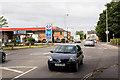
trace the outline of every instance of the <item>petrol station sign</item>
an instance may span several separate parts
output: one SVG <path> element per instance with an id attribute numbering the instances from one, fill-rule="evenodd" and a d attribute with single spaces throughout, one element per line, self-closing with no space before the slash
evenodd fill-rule
<path id="1" fill-rule="evenodd" d="M 46 28 L 46 40 L 47 42 L 52 41 L 52 25 L 47 25 Z"/>

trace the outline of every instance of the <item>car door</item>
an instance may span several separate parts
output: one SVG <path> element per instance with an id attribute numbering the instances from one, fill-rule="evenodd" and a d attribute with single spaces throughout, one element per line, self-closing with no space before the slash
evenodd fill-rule
<path id="1" fill-rule="evenodd" d="M 2 61 L 2 49 L 0 47 L 0 64 Z"/>
<path id="2" fill-rule="evenodd" d="M 82 60 L 81 55 L 82 53 L 81 48 L 78 44 L 77 47 L 77 58 L 80 64 L 81 58 Z"/>
<path id="3" fill-rule="evenodd" d="M 79 64 L 81 60 L 80 59 L 80 48 L 77 44 L 76 48 L 77 46 L 77 57 Z"/>

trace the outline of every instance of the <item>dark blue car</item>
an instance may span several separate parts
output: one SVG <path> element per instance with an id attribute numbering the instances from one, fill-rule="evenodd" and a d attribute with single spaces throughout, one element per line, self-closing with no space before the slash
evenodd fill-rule
<path id="1" fill-rule="evenodd" d="M 82 50 L 80 46 L 76 44 L 64 44 L 59 46 L 54 50 L 56 51 L 49 51 L 52 53 L 51 56 L 48 61 L 48 66 L 49 70 L 52 70 L 61 68 L 70 69 L 76 71 L 78 71 L 79 65 L 79 64 L 83 64 L 83 56 L 84 58 Z"/>

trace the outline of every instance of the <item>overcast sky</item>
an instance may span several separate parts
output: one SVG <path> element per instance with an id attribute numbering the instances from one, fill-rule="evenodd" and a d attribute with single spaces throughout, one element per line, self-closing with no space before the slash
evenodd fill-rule
<path id="1" fill-rule="evenodd" d="M 42 26 L 46 26 L 46 24 L 52 24 L 55 26 L 57 26 L 66 29 L 67 26 L 71 31 L 73 35 L 74 34 L 76 30 L 82 30 L 85 32 L 89 30 L 91 30 L 95 29 L 94 26 L 96 26 L 97 22 L 99 18 L 99 14 L 105 9 L 106 0 L 0 0 L 0 16 L 5 16 L 5 17 L 8 21 L 9 24 L 7 25 L 10 27 L 31 27 Z M 65 15 L 66 17 L 66 27 L 65 24 Z M 107 2 L 110 2 L 112 0 L 107 0 Z M 66 14 L 69 14 L 69 16 L 66 16 Z"/>

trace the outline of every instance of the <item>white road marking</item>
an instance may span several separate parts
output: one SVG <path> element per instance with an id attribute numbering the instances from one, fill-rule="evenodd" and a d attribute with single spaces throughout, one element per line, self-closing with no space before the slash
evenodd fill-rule
<path id="1" fill-rule="evenodd" d="M 52 54 L 49 52 L 45 52 L 47 53 L 32 53 L 29 55 L 43 55 Z"/>
<path id="2" fill-rule="evenodd" d="M 20 73 L 24 73 L 21 71 L 17 70 L 4 67 L 0 67 L 2 69 L 10 71 Z"/>
<path id="3" fill-rule="evenodd" d="M 14 80 L 30 72 L 37 68 L 38 67 L 35 67 L 31 69 L 17 76 L 10 80 Z"/>
<path id="4" fill-rule="evenodd" d="M 103 48 L 106 49 L 108 48 Z"/>
<path id="5" fill-rule="evenodd" d="M 11 67 L 6 67 L 9 68 L 32 68 L 36 66 L 13 66 Z"/>
<path id="6" fill-rule="evenodd" d="M 48 53 L 42 53 L 44 54 L 47 55 L 45 54 L 50 54 L 50 52 L 46 52 Z"/>

